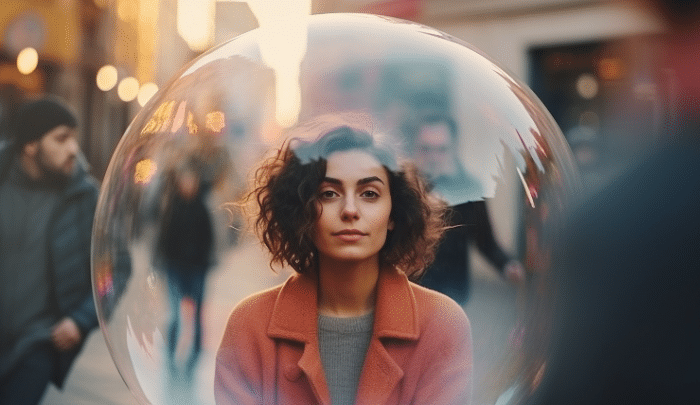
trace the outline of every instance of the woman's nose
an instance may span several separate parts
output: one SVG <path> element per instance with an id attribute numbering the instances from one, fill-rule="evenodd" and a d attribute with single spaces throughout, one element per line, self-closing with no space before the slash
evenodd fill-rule
<path id="1" fill-rule="evenodd" d="M 353 220 L 359 218 L 359 213 L 353 197 L 349 196 L 344 199 L 341 216 L 342 220 Z"/>

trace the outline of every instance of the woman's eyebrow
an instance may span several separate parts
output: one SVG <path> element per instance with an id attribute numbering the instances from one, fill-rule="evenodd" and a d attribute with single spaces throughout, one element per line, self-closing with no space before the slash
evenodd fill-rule
<path id="1" fill-rule="evenodd" d="M 377 181 L 383 184 L 385 183 L 378 177 L 376 176 L 372 176 L 370 177 L 363 178 L 359 180 L 358 180 L 357 184 L 360 185 L 362 185 L 367 184 L 372 182 Z"/>
<path id="2" fill-rule="evenodd" d="M 376 176 L 371 176 L 369 177 L 363 178 L 358 180 L 357 183 L 358 185 L 362 185 L 377 181 L 383 184 L 385 184 L 383 180 Z M 341 185 L 344 183 L 339 179 L 338 179 L 330 177 L 324 177 L 322 181 L 323 182 L 339 185 Z"/>
<path id="3" fill-rule="evenodd" d="M 342 181 L 338 179 L 329 177 L 325 177 L 322 179 L 322 183 L 329 183 L 338 185 L 342 185 Z"/>

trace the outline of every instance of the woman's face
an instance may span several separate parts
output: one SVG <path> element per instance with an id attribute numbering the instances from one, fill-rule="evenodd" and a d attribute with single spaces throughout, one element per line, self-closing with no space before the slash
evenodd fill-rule
<path id="1" fill-rule="evenodd" d="M 320 215 L 314 227 L 314 242 L 321 258 L 326 258 L 343 261 L 356 261 L 377 260 L 379 252 L 385 243 L 388 230 L 393 229 L 393 222 L 390 218 L 392 205 L 389 184 L 389 179 L 385 169 L 375 157 L 360 150 L 351 150 L 333 153 L 328 157 L 325 177 L 319 188 L 318 207 Z"/>

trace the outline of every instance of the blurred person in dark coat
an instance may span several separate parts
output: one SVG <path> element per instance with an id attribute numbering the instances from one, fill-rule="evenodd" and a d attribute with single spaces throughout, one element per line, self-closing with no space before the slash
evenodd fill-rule
<path id="1" fill-rule="evenodd" d="M 76 117 L 63 102 L 51 97 L 25 103 L 16 113 L 13 140 L 0 148 L 0 315 L 0 404 L 35 404 L 40 401 L 50 381 L 60 388 L 89 331 L 98 324 L 92 296 L 90 266 L 90 248 L 92 225 L 98 192 L 96 181 L 88 174 L 79 157 Z"/>
<path id="2" fill-rule="evenodd" d="M 559 404 L 700 404 L 700 396 L 700 172 L 700 75 L 697 71 L 700 61 L 700 1 L 654 1 L 643 3 L 652 6 L 667 23 L 668 31 L 663 37 L 663 58 L 657 62 L 666 74 L 672 77 L 668 119 L 665 123 L 662 138 L 648 148 L 649 152 L 630 163 L 629 168 L 609 185 L 573 209 L 563 228 L 556 254 L 554 273 L 558 273 L 555 308 L 558 314 L 553 321 L 552 346 L 542 380 L 529 403 L 540 405 Z"/>
<path id="3" fill-rule="evenodd" d="M 191 378 L 200 355 L 202 343 L 202 308 L 204 297 L 206 276 L 212 265 L 214 249 L 214 239 L 212 219 L 207 204 L 207 196 L 211 187 L 202 177 L 205 165 L 193 158 L 188 158 L 168 173 L 167 200 L 163 215 L 157 249 L 157 266 L 163 269 L 168 279 L 168 288 L 171 314 L 168 335 L 167 358 L 169 370 L 174 375 L 179 369 L 176 353 L 178 343 L 183 339 L 181 335 L 182 325 L 180 311 L 182 300 L 187 299 L 192 301 L 194 314 L 192 324 L 193 332 L 193 341 L 184 367 L 185 377 Z"/>
<path id="4" fill-rule="evenodd" d="M 523 281 L 525 274 L 523 266 L 503 250 L 494 235 L 481 184 L 464 169 L 457 156 L 457 126 L 454 120 L 448 115 L 430 112 L 422 115 L 411 130 L 410 138 L 416 164 L 433 191 L 449 205 L 449 228 L 439 246 L 434 260 L 427 270 L 420 284 L 448 295 L 462 305 L 467 303 L 470 292 L 470 272 L 469 245 L 473 243 L 501 275 L 510 281 L 518 283 Z"/>

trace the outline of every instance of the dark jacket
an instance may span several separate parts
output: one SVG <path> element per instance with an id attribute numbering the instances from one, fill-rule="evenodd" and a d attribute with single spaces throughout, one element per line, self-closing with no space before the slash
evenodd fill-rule
<path id="1" fill-rule="evenodd" d="M 428 288 L 439 291 L 449 296 L 462 305 L 468 301 L 470 292 L 470 269 L 469 246 L 473 241 L 477 248 L 502 276 L 505 266 L 511 258 L 501 247 L 495 237 L 487 209 L 486 201 L 481 200 L 463 203 L 449 208 L 449 226 L 436 252 L 435 258 L 423 277 L 420 284 Z"/>
<path id="2" fill-rule="evenodd" d="M 97 316 L 92 294 L 90 265 L 92 225 L 98 196 L 98 185 L 96 180 L 88 174 L 84 165 L 78 163 L 76 172 L 61 192 L 58 203 L 49 221 L 47 253 L 52 296 L 60 319 L 66 316 L 71 317 L 79 327 L 83 338 L 80 345 L 72 351 L 56 353 L 57 373 L 52 380 L 57 386 L 61 387 L 75 358 L 80 351 L 90 330 L 97 326 Z M 13 149 L 7 144 L 0 144 L 0 183 L 6 180 L 13 158 Z"/>
<path id="3" fill-rule="evenodd" d="M 700 206 L 700 123 L 688 135 L 692 140 L 661 146 L 650 156 L 572 210 L 554 249 L 556 309 L 552 325 L 552 345 L 543 379 L 531 403 L 535 405 L 566 404 L 700 404 L 700 299 L 700 216 L 697 211 Z"/>

